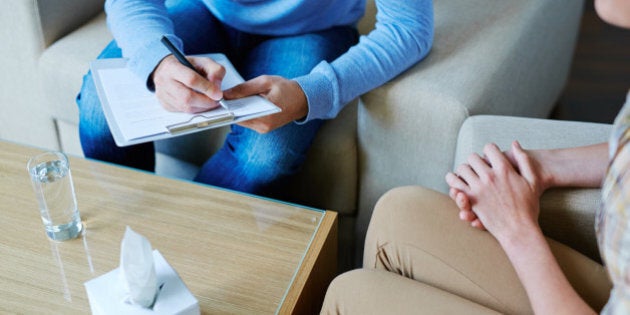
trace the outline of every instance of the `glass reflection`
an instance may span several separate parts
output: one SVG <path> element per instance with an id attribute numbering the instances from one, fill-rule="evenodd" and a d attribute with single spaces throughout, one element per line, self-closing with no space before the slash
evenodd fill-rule
<path id="1" fill-rule="evenodd" d="M 59 247 L 64 245 L 64 243 L 51 240 L 49 241 L 51 248 L 52 257 L 55 263 L 58 267 L 60 276 L 61 284 L 61 291 L 64 298 L 67 302 L 72 302 L 72 294 L 69 287 L 67 278 L 64 266 L 63 258 Z M 81 235 L 83 247 L 87 262 L 88 267 L 91 274 L 94 275 L 94 268 L 88 244 L 87 237 L 88 230 L 84 221 L 83 224 L 83 231 Z"/>

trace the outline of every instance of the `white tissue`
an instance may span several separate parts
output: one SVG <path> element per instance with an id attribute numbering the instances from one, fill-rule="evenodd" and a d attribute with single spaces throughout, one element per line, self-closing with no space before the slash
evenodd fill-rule
<path id="1" fill-rule="evenodd" d="M 124 237 L 121 244 L 120 267 L 120 276 L 123 287 L 126 291 L 127 295 L 127 302 L 145 307 L 150 307 L 154 303 L 157 291 L 157 277 L 150 243 L 145 237 L 135 232 L 127 226 Z"/>

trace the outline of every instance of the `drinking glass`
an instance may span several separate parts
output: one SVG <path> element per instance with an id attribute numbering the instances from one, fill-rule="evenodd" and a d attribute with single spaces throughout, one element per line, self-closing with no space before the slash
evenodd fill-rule
<path id="1" fill-rule="evenodd" d="M 41 218 L 44 224 L 45 230 L 48 237 L 53 240 L 60 241 L 71 239 L 77 237 L 82 230 L 82 224 L 77 204 L 75 192 L 68 160 L 66 155 L 60 152 L 50 151 L 32 157 L 28 162 L 27 167 L 39 206 Z"/>

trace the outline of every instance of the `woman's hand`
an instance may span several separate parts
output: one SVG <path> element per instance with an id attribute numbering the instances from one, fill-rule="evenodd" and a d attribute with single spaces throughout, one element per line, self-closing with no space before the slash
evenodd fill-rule
<path id="1" fill-rule="evenodd" d="M 481 230 L 486 230 L 483 224 L 472 210 L 472 207 L 469 199 L 467 195 L 461 191 L 455 188 L 450 188 L 449 192 L 449 196 L 454 200 L 459 209 L 459 219 L 469 222 L 471 226 Z M 456 179 L 449 179 L 449 177 L 454 177 L 458 176 L 452 173 L 447 173 L 447 180 L 453 181 Z"/>
<path id="2" fill-rule="evenodd" d="M 458 175 L 452 174 L 446 175 L 451 189 L 451 195 L 456 201 L 462 212 L 470 211 L 464 219 L 481 224 L 496 238 L 510 260 L 531 302 L 535 314 L 595 314 L 573 289 L 558 264 L 538 224 L 539 208 L 539 199 L 545 187 L 541 182 L 540 168 L 526 151 L 522 149 L 518 142 L 513 142 L 509 155 L 502 153 L 495 144 L 486 145 L 484 149 L 485 159 L 474 153 L 468 159 L 468 164 L 462 164 L 456 170 Z M 601 161 L 601 145 L 578 148 L 579 153 L 591 153 L 586 160 L 596 165 Z M 567 177 L 574 183 L 590 184 L 599 175 L 592 173 L 587 176 Z M 563 171 L 555 174 L 565 175 L 564 171 L 575 169 L 581 163 L 569 163 L 569 167 L 560 163 L 559 169 Z M 575 159 L 575 154 L 563 155 Z M 567 151 L 564 153 L 573 153 L 576 151 Z"/>
<path id="3" fill-rule="evenodd" d="M 547 150 L 525 150 L 519 149 L 529 157 L 531 168 L 534 174 L 534 184 L 536 188 L 541 194 L 545 190 L 554 185 L 554 179 L 551 168 L 553 164 L 553 151 Z M 462 192 L 463 186 L 461 186 L 462 181 L 456 173 L 448 172 L 445 178 L 449 186 L 449 195 L 456 203 L 460 210 L 459 217 L 460 219 L 468 222 L 474 227 L 485 230 L 484 226 L 474 213 L 467 195 Z M 503 154 L 519 174 L 518 166 L 514 156 L 514 149 L 510 149 Z M 488 163 L 487 157 L 483 156 L 483 160 Z"/>
<path id="4" fill-rule="evenodd" d="M 542 192 L 542 186 L 538 184 L 536 170 L 531 158 L 520 146 L 519 142 L 513 142 L 511 155 L 517 168 L 515 169 L 510 160 L 495 144 L 487 144 L 484 149 L 485 159 L 476 154 L 471 155 L 468 159 L 468 163 L 460 165 L 457 169 L 457 175 L 451 173 L 447 175 L 447 180 L 453 191 L 452 196 L 460 208 L 460 217 L 479 228 L 484 228 L 491 232 L 500 242 L 516 236 L 525 228 L 538 227 L 537 221 L 539 210 L 539 198 Z"/>

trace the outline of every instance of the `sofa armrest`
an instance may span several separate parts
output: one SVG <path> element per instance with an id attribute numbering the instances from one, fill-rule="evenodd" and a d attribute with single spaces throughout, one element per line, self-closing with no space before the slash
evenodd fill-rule
<path id="1" fill-rule="evenodd" d="M 486 143 L 493 142 L 503 149 L 508 149 L 512 141 L 518 140 L 525 149 L 546 149 L 581 146 L 607 141 L 611 126 L 606 124 L 497 116 L 475 116 L 467 119 L 460 130 L 455 158 L 454 168 L 461 163 L 465 162 L 467 157 L 474 152 L 480 153 Z M 595 212 L 600 205 L 600 189 L 557 188 L 546 191 L 541 198 L 541 210 L 539 221 L 544 234 L 575 249 L 596 261 L 600 261 L 594 230 Z"/>
<path id="2" fill-rule="evenodd" d="M 453 167 L 465 162 L 469 154 L 480 151 L 486 143 L 493 142 L 503 149 L 509 148 L 513 140 L 518 140 L 525 149 L 549 149 L 580 146 L 599 143 L 607 141 L 611 129 L 611 125 L 598 123 L 582 122 L 505 116 L 479 115 L 468 118 L 462 126 L 459 132 Z"/>

